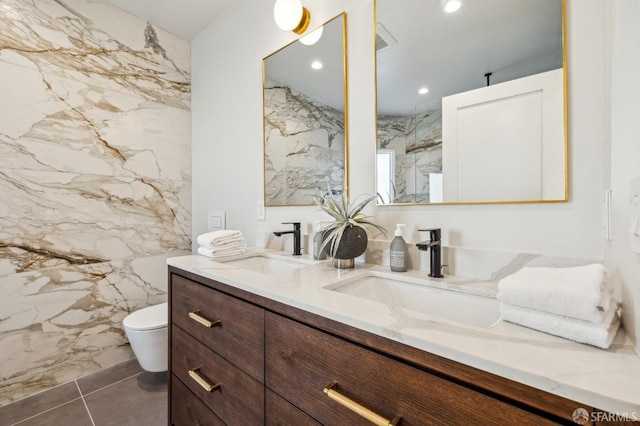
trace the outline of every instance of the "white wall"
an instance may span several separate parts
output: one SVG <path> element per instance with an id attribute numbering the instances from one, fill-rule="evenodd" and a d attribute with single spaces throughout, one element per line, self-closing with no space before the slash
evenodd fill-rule
<path id="1" fill-rule="evenodd" d="M 638 343 L 640 331 L 640 255 L 629 250 L 630 190 L 630 181 L 635 178 L 640 178 L 640 122 L 638 118 L 640 97 L 640 54 L 640 29 L 637 24 L 640 20 L 640 3 L 636 0 L 611 0 L 612 8 L 611 21 L 612 25 L 611 100 L 611 177 L 612 199 L 612 240 L 605 249 L 605 263 L 615 278 L 623 285 L 623 308 L 625 327 L 636 343 L 636 348 L 640 347 Z"/>
<path id="2" fill-rule="evenodd" d="M 407 241 L 418 241 L 424 237 L 415 230 L 420 227 L 442 227 L 444 244 L 472 248 L 519 251 L 602 258 L 605 244 L 602 231 L 602 199 L 609 168 L 605 164 L 608 136 L 607 12 L 610 4 L 601 0 L 568 0 L 567 40 L 569 115 L 569 172 L 570 202 L 553 204 L 426 206 L 388 206 L 372 208 L 368 212 L 387 228 L 391 237 L 395 222 L 407 223 Z M 261 59 L 293 39 L 295 35 L 278 30 L 272 19 L 273 1 L 255 0 L 240 0 L 192 42 L 193 236 L 206 231 L 206 213 L 210 208 L 227 210 L 227 227 L 242 229 L 251 245 L 260 230 L 287 228 L 279 222 L 299 220 L 308 225 L 319 216 L 315 208 L 268 208 L 266 222 L 256 221 L 256 203 L 262 196 L 263 175 L 262 156 L 262 88 Z M 349 103 L 349 172 L 350 192 L 354 195 L 375 193 L 375 98 L 373 0 L 350 1 L 326 0 L 322 2 L 303 1 L 312 13 L 312 29 L 347 8 Z"/>
<path id="3" fill-rule="evenodd" d="M 317 215 L 315 208 L 268 208 L 266 222 L 256 221 L 256 202 L 263 197 L 261 59 L 293 39 L 295 35 L 277 29 L 272 19 L 273 2 L 260 0 L 240 0 L 192 42 L 193 222 L 193 234 L 197 235 L 206 230 L 206 213 L 209 208 L 227 210 L 227 227 L 243 229 L 251 245 L 258 229 L 279 229 L 281 221 L 300 220 L 308 224 Z M 570 202 L 551 204 L 454 206 L 387 206 L 369 211 L 392 232 L 395 221 L 408 223 L 407 238 L 418 241 L 417 227 L 441 226 L 445 243 L 459 246 L 601 257 L 603 252 L 601 199 L 604 188 L 604 171 L 602 159 L 606 137 L 605 72 L 605 4 L 600 0 L 570 0 L 568 7 L 569 86 Z M 351 194 L 374 194 L 375 100 L 373 2 L 369 0 L 346 2 L 338 0 L 328 0 L 321 2 L 305 2 L 312 14 L 311 28 L 342 12 L 347 5 L 349 92 L 349 177 Z"/>

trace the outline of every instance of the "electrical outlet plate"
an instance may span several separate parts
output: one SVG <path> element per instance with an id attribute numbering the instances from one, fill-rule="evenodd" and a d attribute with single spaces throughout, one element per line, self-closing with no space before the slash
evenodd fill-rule
<path id="1" fill-rule="evenodd" d="M 257 201 L 257 219 L 260 220 L 265 220 L 265 209 L 264 200 L 261 199 Z"/>

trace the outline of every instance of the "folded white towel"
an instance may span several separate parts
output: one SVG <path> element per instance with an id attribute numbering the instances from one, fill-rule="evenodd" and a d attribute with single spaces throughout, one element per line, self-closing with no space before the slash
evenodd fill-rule
<path id="1" fill-rule="evenodd" d="M 216 245 L 207 247 L 203 247 L 209 250 L 213 253 L 219 253 L 235 249 L 244 249 L 248 246 L 244 243 L 244 238 L 240 241 L 229 243 L 227 243 L 223 245 Z"/>
<path id="2" fill-rule="evenodd" d="M 210 248 L 200 246 L 197 250 L 198 254 L 214 259 L 218 258 L 244 254 L 246 252 L 245 247 L 240 247 L 228 249 L 220 250 L 215 252 Z"/>
<path id="3" fill-rule="evenodd" d="M 242 243 L 246 242 L 245 241 L 244 237 L 240 236 L 233 236 L 235 237 L 222 238 L 218 238 L 215 243 L 213 243 L 209 245 L 203 245 L 206 247 L 223 247 L 234 244 Z"/>
<path id="4" fill-rule="evenodd" d="M 609 307 L 610 293 L 605 284 L 606 270 L 602 264 L 591 264 L 586 266 L 563 268 L 531 267 L 524 267 L 519 271 L 501 280 L 498 285 L 498 299 L 503 302 L 514 305 L 593 322 L 601 322 Z"/>
<path id="5" fill-rule="evenodd" d="M 234 238 L 242 237 L 241 231 L 237 230 L 218 230 L 199 235 L 197 238 L 197 243 L 201 246 L 209 246 L 224 243 L 224 242 Z"/>
<path id="6" fill-rule="evenodd" d="M 241 255 L 245 253 L 247 251 L 243 248 L 237 248 L 235 249 L 231 249 L 213 253 L 212 258 L 214 259 L 231 256 Z"/>
<path id="7" fill-rule="evenodd" d="M 617 302 L 613 300 L 602 321 L 598 323 L 580 320 L 503 303 L 500 304 L 501 318 L 507 321 L 578 342 L 588 344 L 605 349 L 609 348 L 620 326 L 619 309 Z"/>

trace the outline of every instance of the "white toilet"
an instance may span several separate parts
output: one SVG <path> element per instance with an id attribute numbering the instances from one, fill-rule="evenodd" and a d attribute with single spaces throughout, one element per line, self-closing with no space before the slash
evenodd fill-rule
<path id="1" fill-rule="evenodd" d="M 141 309 L 128 315 L 123 321 L 124 328 L 132 349 L 140 365 L 144 370 L 152 372 L 162 372 L 168 370 L 168 302 Z"/>

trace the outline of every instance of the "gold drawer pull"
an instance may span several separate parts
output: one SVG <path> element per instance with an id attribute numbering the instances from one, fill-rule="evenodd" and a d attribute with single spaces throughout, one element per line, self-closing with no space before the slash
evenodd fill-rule
<path id="1" fill-rule="evenodd" d="M 334 381 L 328 386 L 324 388 L 323 392 L 331 399 L 337 402 L 341 405 L 352 411 L 376 425 L 381 426 L 394 426 L 398 425 L 401 419 L 401 416 L 395 416 L 393 420 L 390 421 L 376 413 L 345 396 L 333 389 L 338 384 Z"/>
<path id="2" fill-rule="evenodd" d="M 221 324 L 220 320 L 211 321 L 207 319 L 200 315 L 200 311 L 198 310 L 196 311 L 192 311 L 188 313 L 188 316 L 192 319 L 196 321 L 206 327 L 211 328 L 215 327 Z"/>
<path id="3" fill-rule="evenodd" d="M 211 384 L 204 378 L 198 374 L 199 369 L 189 369 L 188 372 L 189 376 L 201 386 L 206 392 L 211 392 L 220 388 L 220 383 Z"/>

